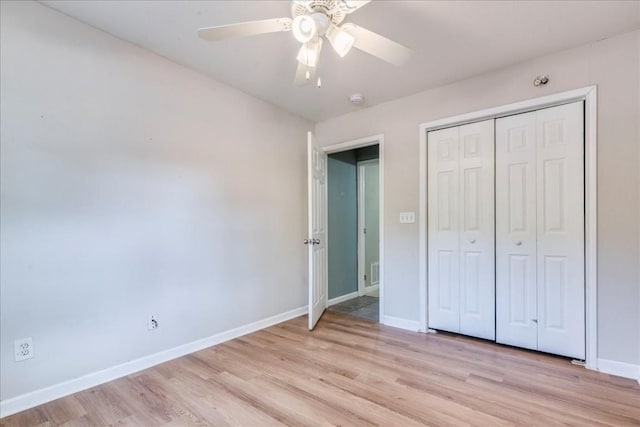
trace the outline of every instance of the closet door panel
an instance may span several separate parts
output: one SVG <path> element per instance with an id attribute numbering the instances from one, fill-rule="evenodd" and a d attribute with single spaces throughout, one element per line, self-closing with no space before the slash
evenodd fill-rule
<path id="1" fill-rule="evenodd" d="M 460 332 L 464 334 L 487 339 L 495 339 L 495 271 L 494 248 L 495 237 L 494 222 L 494 120 L 487 121 L 461 126 L 459 130 L 460 154 L 460 235 Z"/>
<path id="2" fill-rule="evenodd" d="M 585 358 L 584 283 L 584 144 L 583 107 L 582 102 L 536 111 L 537 167 L 538 180 L 537 197 L 537 286 L 539 306 L 538 313 L 538 350 L 581 359 Z"/>
<path id="3" fill-rule="evenodd" d="M 428 281 L 428 318 L 429 327 L 458 333 L 460 326 L 459 317 L 459 195 L 459 129 L 456 127 L 428 133 Z"/>
<path id="4" fill-rule="evenodd" d="M 534 112 L 496 119 L 496 186 L 495 190 L 496 204 L 496 342 L 532 349 L 537 349 L 536 246 L 536 117 Z"/>

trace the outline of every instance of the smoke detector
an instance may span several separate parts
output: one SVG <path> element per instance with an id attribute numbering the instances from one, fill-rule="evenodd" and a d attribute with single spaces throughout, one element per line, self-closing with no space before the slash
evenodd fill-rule
<path id="1" fill-rule="evenodd" d="M 361 105 L 364 101 L 364 97 L 362 94 L 356 93 L 358 94 L 352 94 L 349 99 L 350 99 L 350 102 L 354 105 Z"/>

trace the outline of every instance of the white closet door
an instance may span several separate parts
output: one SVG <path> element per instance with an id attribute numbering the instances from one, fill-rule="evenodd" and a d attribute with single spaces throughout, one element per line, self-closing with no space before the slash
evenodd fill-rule
<path id="1" fill-rule="evenodd" d="M 538 350 L 581 359 L 585 359 L 584 280 L 584 142 L 583 109 L 582 102 L 536 111 L 537 181 L 537 247 L 538 337 Z"/>
<path id="2" fill-rule="evenodd" d="M 459 194 L 459 156 L 458 152 L 459 140 L 459 127 L 428 132 L 428 317 L 429 327 L 458 333 L 460 326 L 459 305 L 459 208 L 458 204 Z"/>
<path id="3" fill-rule="evenodd" d="M 536 242 L 536 140 L 535 136 L 536 112 L 496 119 L 496 342 L 537 350 Z"/>
<path id="4" fill-rule="evenodd" d="M 495 239 L 494 220 L 494 120 L 465 125 L 459 128 L 460 188 L 460 267 L 460 333 L 491 340 L 495 339 L 495 276 L 494 243 Z"/>
<path id="5" fill-rule="evenodd" d="M 581 359 L 585 359 L 584 280 L 584 145 L 583 104 L 580 102 L 496 120 L 496 333 L 498 342 Z"/>

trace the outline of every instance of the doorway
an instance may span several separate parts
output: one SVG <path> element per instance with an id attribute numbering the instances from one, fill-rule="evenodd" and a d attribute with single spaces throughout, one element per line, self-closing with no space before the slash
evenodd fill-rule
<path id="1" fill-rule="evenodd" d="M 331 310 L 378 322 L 380 318 L 380 175 L 379 144 L 337 152 L 328 155 L 327 162 L 328 258 L 328 305 Z"/>

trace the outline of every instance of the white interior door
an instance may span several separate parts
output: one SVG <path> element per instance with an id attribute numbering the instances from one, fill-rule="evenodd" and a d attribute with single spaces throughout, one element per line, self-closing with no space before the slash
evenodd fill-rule
<path id="1" fill-rule="evenodd" d="M 494 120 L 429 132 L 428 139 L 428 281 L 429 327 L 489 339 L 495 338 L 494 192 Z"/>
<path id="2" fill-rule="evenodd" d="M 584 217 L 584 143 L 583 108 L 582 101 L 557 107 L 536 111 L 537 187 L 537 248 L 538 350 L 585 360 Z"/>
<path id="3" fill-rule="evenodd" d="M 313 330 L 317 322 L 326 308 L 327 300 L 327 187 L 327 154 L 315 145 L 313 133 L 309 131 L 308 136 L 308 238 L 305 242 L 308 246 L 308 255 L 309 301 L 308 308 L 309 330 Z"/>
<path id="4" fill-rule="evenodd" d="M 459 296 L 459 275 L 460 271 L 459 254 L 460 233 L 459 220 L 459 178 L 460 166 L 458 149 L 459 145 L 459 127 L 428 132 L 428 246 L 428 327 L 454 332 L 460 332 Z"/>
<path id="5" fill-rule="evenodd" d="M 462 126 L 459 128 L 460 188 L 460 245 L 460 333 L 491 340 L 495 339 L 495 269 L 494 246 L 495 238 L 494 219 L 494 119 Z"/>
<path id="6" fill-rule="evenodd" d="M 496 120 L 496 342 L 537 350 L 536 240 L 536 167 L 535 112 L 501 118 Z"/>
<path id="7" fill-rule="evenodd" d="M 585 359 L 584 278 L 584 136 L 582 103 L 578 102 L 496 120 L 496 222 L 497 226 L 496 271 L 497 337 L 499 342 L 581 359 Z"/>

